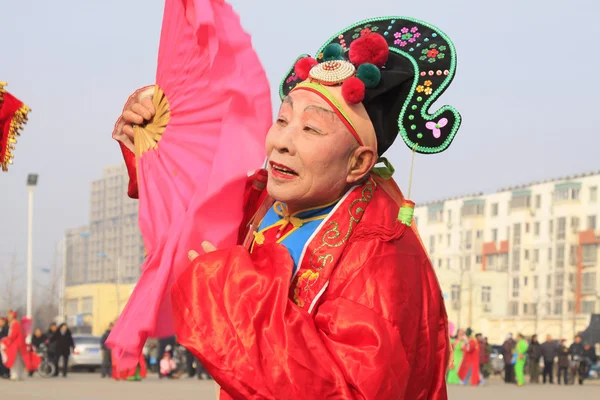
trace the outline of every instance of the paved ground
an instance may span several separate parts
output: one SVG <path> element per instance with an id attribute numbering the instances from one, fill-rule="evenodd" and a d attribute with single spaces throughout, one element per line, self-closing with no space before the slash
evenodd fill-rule
<path id="1" fill-rule="evenodd" d="M 36 377 L 23 382 L 0 381 L 0 398 L 14 400 L 135 400 L 139 399 L 148 400 L 177 400 L 181 399 L 206 400 L 215 400 L 213 382 L 188 379 L 177 381 L 167 381 L 159 380 L 154 376 L 142 382 L 119 382 L 104 380 L 93 374 L 73 374 L 67 378 L 43 379 Z M 537 399 L 552 400 L 600 399 L 600 381 L 588 382 L 583 387 L 575 386 L 538 385 L 521 388 L 495 380 L 489 382 L 483 387 L 450 387 L 449 400 L 533 400 Z"/>

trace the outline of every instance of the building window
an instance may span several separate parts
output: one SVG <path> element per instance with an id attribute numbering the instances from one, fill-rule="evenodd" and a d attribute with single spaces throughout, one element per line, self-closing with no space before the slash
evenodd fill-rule
<path id="1" fill-rule="evenodd" d="M 523 313 L 524 315 L 528 315 L 528 305 L 529 304 L 525 303 L 523 305 Z"/>
<path id="2" fill-rule="evenodd" d="M 457 302 L 460 301 L 460 294 L 461 290 L 460 289 L 460 285 L 455 284 L 451 286 L 451 299 L 453 302 Z"/>
<path id="3" fill-rule="evenodd" d="M 525 260 L 529 260 L 529 250 L 524 250 L 524 258 Z"/>
<path id="4" fill-rule="evenodd" d="M 465 257 L 465 262 L 464 267 L 465 265 L 465 270 L 469 271 L 471 268 L 471 256 L 469 255 Z"/>
<path id="5" fill-rule="evenodd" d="M 513 196 L 510 202 L 510 208 L 513 209 L 527 208 L 530 207 L 531 201 L 531 196 L 528 194 L 519 194 L 517 195 L 513 195 Z"/>
<path id="6" fill-rule="evenodd" d="M 451 223 L 452 221 L 452 210 L 448 210 L 447 213 L 447 219 L 448 221 L 446 222 Z"/>
<path id="7" fill-rule="evenodd" d="M 521 225 L 519 224 L 514 224 L 513 233 L 513 242 L 515 246 L 516 246 L 520 245 L 521 241 Z"/>
<path id="8" fill-rule="evenodd" d="M 563 295 L 564 287 L 564 275 L 561 273 L 557 274 L 556 273 L 555 282 L 555 295 L 557 296 L 561 296 Z"/>
<path id="9" fill-rule="evenodd" d="M 451 245 L 451 234 L 447 234 L 447 246 L 450 247 Z"/>
<path id="10" fill-rule="evenodd" d="M 92 314 L 93 312 L 93 297 L 84 297 L 83 299 L 82 297 L 81 313 L 84 314 Z"/>
<path id="11" fill-rule="evenodd" d="M 517 316 L 518 314 L 518 305 L 519 305 L 517 301 L 512 301 L 510 302 L 509 303 L 509 315 L 512 316 Z"/>
<path id="12" fill-rule="evenodd" d="M 533 261 L 534 263 L 538 263 L 539 261 L 539 249 L 534 249 L 533 254 Z"/>
<path id="13" fill-rule="evenodd" d="M 567 306 L 567 312 L 572 313 L 574 310 L 574 302 L 572 301 L 568 301 Z"/>
<path id="14" fill-rule="evenodd" d="M 556 249 L 556 265 L 559 269 L 560 268 L 564 267 L 565 263 L 565 246 L 563 245 L 558 245 Z"/>
<path id="15" fill-rule="evenodd" d="M 585 314 L 591 314 L 595 313 L 595 311 L 596 301 L 583 301 L 582 304 L 582 312 Z"/>
<path id="16" fill-rule="evenodd" d="M 492 290 L 491 286 L 482 286 L 481 291 L 481 302 L 485 304 L 487 304 L 491 303 L 491 294 Z"/>
<path id="17" fill-rule="evenodd" d="M 478 230 L 476 233 L 476 237 L 477 239 L 481 239 L 483 236 L 483 232 L 482 230 Z"/>
<path id="18" fill-rule="evenodd" d="M 472 245 L 472 231 L 467 231 L 465 237 L 465 248 L 467 249 L 471 249 Z"/>
<path id="19" fill-rule="evenodd" d="M 533 279 L 533 287 L 534 289 L 538 289 L 538 284 L 539 278 L 538 276 L 534 276 Z"/>
<path id="20" fill-rule="evenodd" d="M 593 203 L 597 201 L 598 195 L 598 187 L 596 186 L 594 186 L 589 188 L 589 201 Z"/>
<path id="21" fill-rule="evenodd" d="M 552 255 L 553 251 L 552 248 L 549 248 L 548 251 L 548 262 L 551 262 L 552 260 Z"/>
<path id="22" fill-rule="evenodd" d="M 428 221 L 431 222 L 441 222 L 443 219 L 443 205 L 441 208 L 439 205 L 434 207 L 430 206 L 428 209 Z"/>
<path id="23" fill-rule="evenodd" d="M 512 254 L 512 263 L 513 267 L 512 270 L 515 271 L 519 271 L 520 269 L 520 250 L 514 250 Z"/>
<path id="24" fill-rule="evenodd" d="M 569 257 L 569 265 L 576 265 L 577 263 L 577 247 L 576 245 L 572 245 L 570 246 Z"/>
<path id="25" fill-rule="evenodd" d="M 508 253 L 504 253 L 500 255 L 499 260 L 499 271 L 507 271 L 508 269 Z"/>
<path id="26" fill-rule="evenodd" d="M 554 231 L 553 226 L 554 228 L 553 221 L 554 220 L 550 220 L 549 223 L 549 233 L 550 237 L 552 237 L 554 232 L 552 231 Z"/>
<path id="27" fill-rule="evenodd" d="M 571 220 L 571 228 L 574 233 L 576 233 L 579 229 L 580 219 L 577 217 L 572 217 Z"/>
<path id="28" fill-rule="evenodd" d="M 561 201 L 575 200 L 575 201 L 579 200 L 580 188 L 578 187 L 572 187 L 566 186 L 568 187 L 560 187 L 555 189 L 554 196 L 554 201 L 560 202 Z"/>
<path id="29" fill-rule="evenodd" d="M 469 203 L 465 202 L 462 207 L 461 213 L 463 217 L 484 215 L 484 213 L 485 203 L 483 202 L 478 201 L 476 202 L 471 202 Z"/>
<path id="30" fill-rule="evenodd" d="M 541 207 L 541 195 L 536 195 L 536 199 L 535 201 L 537 210 L 538 209 L 542 208 Z"/>
<path id="31" fill-rule="evenodd" d="M 491 215 L 494 216 L 498 216 L 499 211 L 499 207 L 498 203 L 493 203 L 491 206 Z"/>
<path id="32" fill-rule="evenodd" d="M 562 217 L 558 219 L 557 226 L 557 240 L 564 240 L 566 235 L 566 217 Z"/>
<path id="33" fill-rule="evenodd" d="M 519 279 L 520 278 L 516 277 L 514 279 L 513 277 L 512 292 L 512 297 L 519 297 Z"/>
<path id="34" fill-rule="evenodd" d="M 74 316 L 78 314 L 78 303 L 79 303 L 78 299 L 69 299 L 67 302 L 67 315 L 72 316 Z"/>
<path id="35" fill-rule="evenodd" d="M 433 234 L 431 237 L 430 235 L 429 252 L 430 254 L 434 254 L 435 252 L 435 237 Z"/>
<path id="36" fill-rule="evenodd" d="M 535 236 L 539 236 L 540 234 L 540 223 L 538 222 L 537 221 L 534 225 L 534 234 Z"/>
<path id="37" fill-rule="evenodd" d="M 530 309 L 531 315 L 537 315 L 538 313 L 537 309 L 537 305 L 536 303 L 532 303 L 531 305 L 530 303 Z"/>
<path id="38" fill-rule="evenodd" d="M 590 230 L 595 230 L 596 228 L 596 216 L 594 215 L 590 216 L 588 216 L 587 221 L 587 229 Z"/>
<path id="39" fill-rule="evenodd" d="M 524 277 L 524 287 L 527 287 L 528 285 L 528 277 Z"/>
<path id="40" fill-rule="evenodd" d="M 496 256 L 494 255 L 488 255 L 487 257 L 486 255 L 487 265 L 490 270 L 493 270 L 494 264 L 495 266 Z"/>
<path id="41" fill-rule="evenodd" d="M 547 290 L 550 290 L 552 286 L 552 282 L 551 275 L 548 275 L 547 278 Z"/>
<path id="42" fill-rule="evenodd" d="M 597 260 L 597 245 L 595 244 L 586 244 L 588 245 L 583 245 L 582 248 L 583 262 L 584 266 L 593 266 L 596 264 Z"/>
<path id="43" fill-rule="evenodd" d="M 438 259 L 438 268 L 442 268 L 443 259 L 442 261 L 442 259 Z"/>
<path id="44" fill-rule="evenodd" d="M 482 263 L 482 256 L 480 255 L 476 255 L 476 264 L 478 264 L 478 265 Z"/>
<path id="45" fill-rule="evenodd" d="M 494 242 L 498 241 L 498 229 L 492 229 L 492 241 Z"/>
<path id="46" fill-rule="evenodd" d="M 562 300 L 556 300 L 554 306 L 554 314 L 557 315 L 562 315 L 562 311 L 563 307 Z"/>
<path id="47" fill-rule="evenodd" d="M 595 292 L 596 288 L 596 273 L 594 272 L 586 272 L 582 274 L 582 290 L 585 292 Z"/>

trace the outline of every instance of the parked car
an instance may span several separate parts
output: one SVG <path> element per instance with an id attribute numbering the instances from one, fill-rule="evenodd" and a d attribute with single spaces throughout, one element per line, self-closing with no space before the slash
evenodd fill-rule
<path id="1" fill-rule="evenodd" d="M 69 359 L 69 366 L 72 370 L 77 369 L 86 369 L 91 372 L 94 372 L 101 367 L 102 362 L 101 339 L 99 336 L 83 335 L 73 335 L 73 339 L 75 347 Z"/>

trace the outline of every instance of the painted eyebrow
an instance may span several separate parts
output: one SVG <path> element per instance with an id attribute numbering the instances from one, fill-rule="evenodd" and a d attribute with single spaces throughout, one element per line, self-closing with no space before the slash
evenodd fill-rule
<path id="1" fill-rule="evenodd" d="M 334 114 L 335 116 L 335 112 L 331 110 L 318 106 L 314 105 L 310 105 L 306 107 L 304 111 L 310 110 L 312 109 L 329 114 Z"/>
<path id="2" fill-rule="evenodd" d="M 283 100 L 283 103 L 287 103 L 288 104 L 293 108 L 293 100 L 290 95 L 286 96 Z"/>

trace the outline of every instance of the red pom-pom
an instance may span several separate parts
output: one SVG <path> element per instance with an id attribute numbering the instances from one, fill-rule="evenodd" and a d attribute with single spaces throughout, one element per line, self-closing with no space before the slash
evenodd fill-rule
<path id="1" fill-rule="evenodd" d="M 356 104 L 360 103 L 364 99 L 365 93 L 365 84 L 359 78 L 355 77 L 350 77 L 343 82 L 342 87 L 342 95 L 346 102 L 350 104 Z"/>
<path id="2" fill-rule="evenodd" d="M 389 56 L 389 48 L 386 40 L 382 35 L 375 33 L 371 33 L 363 36 L 351 43 L 349 53 L 349 60 L 357 66 L 357 67 L 365 63 L 371 63 L 381 68 L 387 61 Z"/>
<path id="3" fill-rule="evenodd" d="M 294 70 L 296 74 L 301 80 L 305 80 L 309 77 L 309 73 L 313 66 L 318 64 L 317 60 L 311 57 L 305 57 L 300 59 L 299 59 L 295 65 Z"/>

